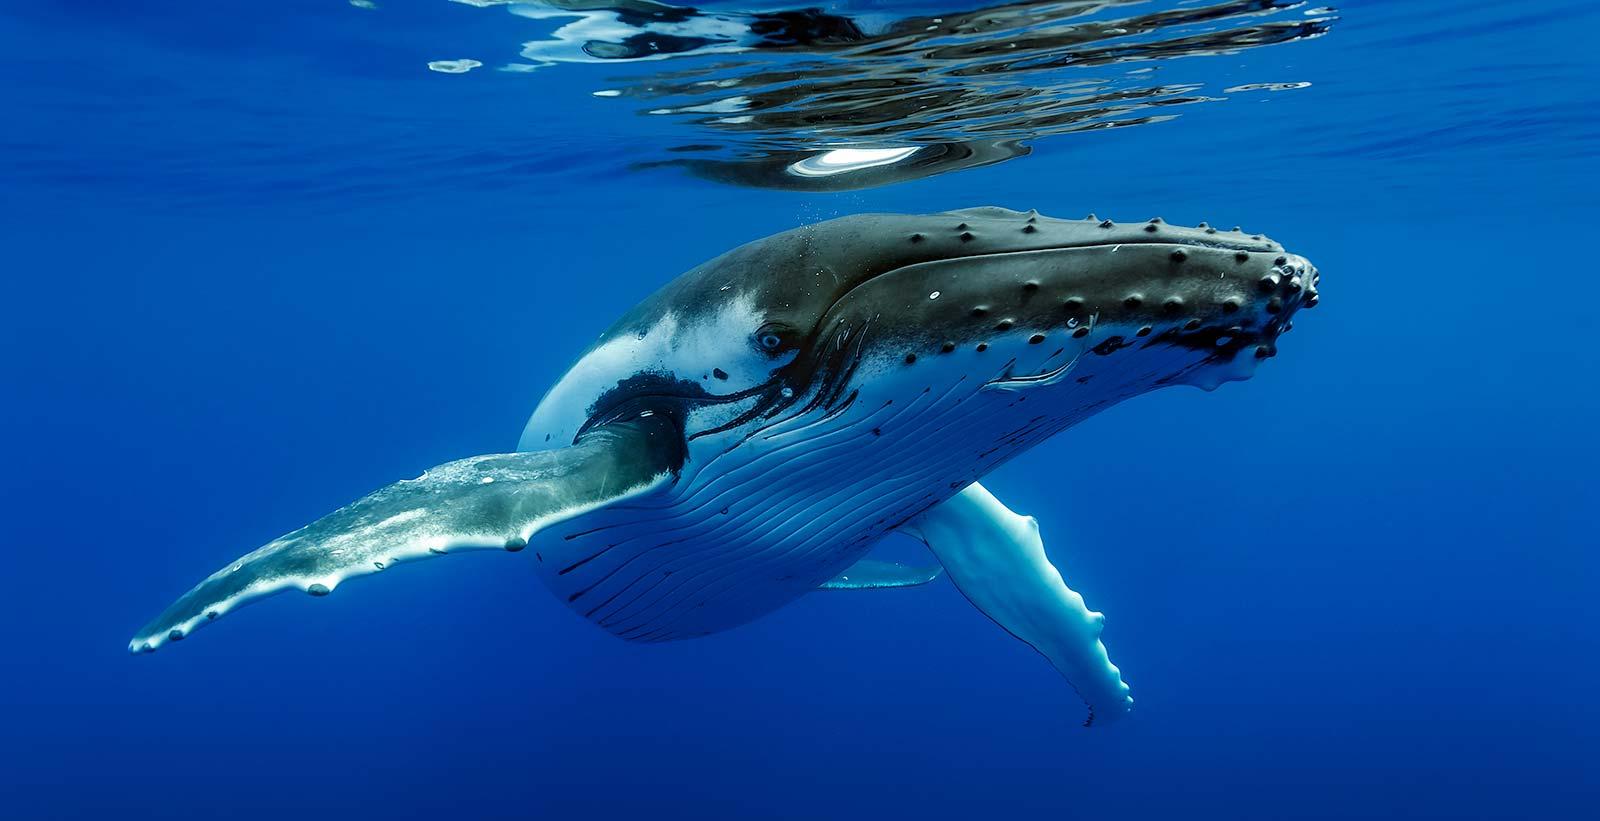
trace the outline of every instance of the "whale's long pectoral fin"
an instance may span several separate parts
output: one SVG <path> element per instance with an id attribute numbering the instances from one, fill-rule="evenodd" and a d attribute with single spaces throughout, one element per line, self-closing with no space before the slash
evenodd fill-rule
<path id="1" fill-rule="evenodd" d="M 398 481 L 272 542 L 239 559 L 200 583 L 139 631 L 128 646 L 132 652 L 150 652 L 251 601 L 292 588 L 318 596 L 328 594 L 344 579 L 381 571 L 396 563 L 470 549 L 521 550 L 533 534 L 545 526 L 671 482 L 683 459 L 683 437 L 664 416 L 647 416 L 594 429 L 570 447 L 550 451 L 476 456 L 436 466 L 415 479 Z"/>
<path id="2" fill-rule="evenodd" d="M 929 583 L 941 574 L 943 568 L 936 566 L 914 566 L 873 559 L 862 559 L 854 564 L 843 573 L 819 586 L 818 590 L 852 590 L 896 588 L 917 586 Z"/>
<path id="3" fill-rule="evenodd" d="M 1131 708 L 1132 700 L 1116 666 L 1112 664 L 1100 639 L 1104 616 L 1088 610 L 1081 596 L 1067 587 L 1059 571 L 1046 556 L 1035 519 L 1015 514 L 979 484 L 972 484 L 959 494 L 907 523 L 901 529 L 923 541 L 936 555 L 958 589 L 985 614 L 1010 633 L 1034 647 L 1065 676 L 1090 709 L 1086 724 L 1118 718 Z"/>

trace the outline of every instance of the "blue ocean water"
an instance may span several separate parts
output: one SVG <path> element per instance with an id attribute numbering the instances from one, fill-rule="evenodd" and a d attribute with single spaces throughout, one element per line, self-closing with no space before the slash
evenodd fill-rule
<path id="1" fill-rule="evenodd" d="M 1600 805 L 1595 460 L 1600 367 L 1591 283 L 1600 129 L 1594 3 L 1407 2 L 1014 4 L 983 14 L 945 50 L 883 41 L 898 20 L 948 18 L 980 5 L 840 1 L 808 15 L 759 15 L 798 7 L 714 2 L 651 35 L 648 3 L 277 2 L 13 3 L 0 11 L 3 295 L 0 299 L 6 652 L 0 686 L 0 815 L 10 818 L 1351 818 L 1592 818 Z M 1318 263 L 1324 296 L 1253 379 L 1214 391 L 1164 390 L 1122 404 L 1034 449 L 984 481 L 1013 508 L 1039 517 L 1052 555 L 1107 622 L 1106 641 L 1138 700 L 1128 721 L 1083 730 L 1078 701 L 1050 667 L 975 611 L 947 581 L 909 590 L 816 594 L 745 627 L 692 642 L 631 646 L 573 617 L 515 556 L 489 553 L 401 568 L 323 599 L 275 597 L 150 658 L 127 655 L 127 637 L 187 587 L 232 558 L 374 488 L 454 457 L 509 450 L 542 392 L 610 321 L 675 274 L 742 242 L 803 223 L 870 210 L 924 212 L 984 204 L 1262 230 Z M 841 190 L 804 190 L 780 169 L 793 157 L 834 147 L 1013 143 L 986 163 Z M 1035 40 L 1023 66 L 994 63 L 1020 35 L 985 41 L 982 20 L 1036 12 L 1076 35 Z M 842 56 L 816 31 L 841 31 L 879 56 Z M 764 42 L 747 33 L 776 18 L 789 26 Z"/>

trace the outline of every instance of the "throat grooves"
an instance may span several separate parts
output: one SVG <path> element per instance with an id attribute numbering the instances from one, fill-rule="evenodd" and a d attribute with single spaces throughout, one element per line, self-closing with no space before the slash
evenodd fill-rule
<path id="1" fill-rule="evenodd" d="M 644 642 L 700 635 L 747 621 L 807 592 L 854 561 L 887 531 L 958 490 L 974 477 L 981 449 L 969 440 L 971 425 L 1001 403 L 974 390 L 972 382 L 960 377 L 936 392 L 930 387 L 904 400 L 882 400 L 849 391 L 833 405 L 774 424 L 692 472 L 664 504 L 601 511 L 561 538 L 545 577 L 574 609 L 619 636 Z M 952 487 L 952 474 L 965 477 Z"/>

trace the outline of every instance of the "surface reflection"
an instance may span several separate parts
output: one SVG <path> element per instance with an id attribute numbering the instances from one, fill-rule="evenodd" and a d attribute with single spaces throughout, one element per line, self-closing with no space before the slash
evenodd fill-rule
<path id="1" fill-rule="evenodd" d="M 595 95 L 642 102 L 645 116 L 678 118 L 695 130 L 690 141 L 668 150 L 672 157 L 639 162 L 638 167 L 677 166 L 711 179 L 742 185 L 814 191 L 862 189 L 1027 156 L 1025 141 L 1080 131 L 1140 125 L 1173 119 L 1177 107 L 1222 99 L 1204 91 L 1200 83 L 1159 81 L 1160 68 L 1178 58 L 1213 57 L 1319 37 L 1336 21 L 1331 8 L 1271 0 L 1238 0 L 1167 7 L 1136 0 L 1081 2 L 1019 2 L 939 15 L 841 14 L 814 8 L 755 12 L 708 10 L 635 0 L 544 0 L 538 3 L 456 0 L 476 5 L 506 5 L 521 17 L 561 21 L 548 37 L 526 43 L 511 71 L 532 71 L 561 62 L 615 63 L 706 57 L 689 67 L 622 79 Z M 1272 79 L 1229 86 L 1217 94 L 1284 91 L 1310 84 Z"/>

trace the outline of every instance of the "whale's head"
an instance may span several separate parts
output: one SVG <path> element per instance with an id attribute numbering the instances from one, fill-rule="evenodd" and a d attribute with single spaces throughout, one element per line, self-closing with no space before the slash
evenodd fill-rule
<path id="1" fill-rule="evenodd" d="M 1317 304 L 1318 271 L 1305 260 L 1263 236 L 1205 226 L 1179 227 L 1157 219 L 1129 224 L 1100 219 L 1064 220 L 990 206 L 932 215 L 861 214 L 808 226 L 745 245 L 686 273 L 616 323 L 551 392 L 524 433 L 523 448 L 564 444 L 586 427 L 650 408 L 670 407 L 684 419 L 686 438 L 746 434 L 787 420 L 829 417 L 852 403 L 893 401 L 921 394 L 1027 399 L 1050 420 L 1037 429 L 1045 436 L 1122 399 L 1166 385 L 1215 386 L 1250 376 L 1261 362 L 1273 356 L 1296 311 Z"/>

